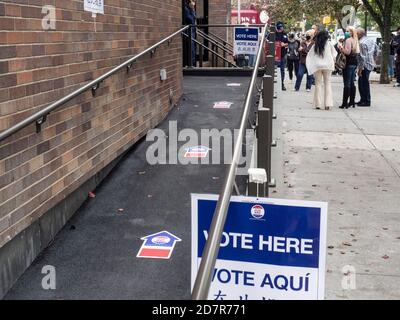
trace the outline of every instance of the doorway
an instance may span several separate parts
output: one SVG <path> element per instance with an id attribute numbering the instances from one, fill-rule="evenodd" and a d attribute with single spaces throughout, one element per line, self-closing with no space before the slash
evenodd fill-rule
<path id="1" fill-rule="evenodd" d="M 209 21 L 209 0 L 195 0 L 196 5 L 195 10 L 196 8 L 196 25 L 208 25 Z M 183 37 L 183 66 L 190 66 L 190 58 L 188 41 L 188 37 Z M 186 25 L 185 12 L 185 6 L 188 0 L 182 0 L 182 25 Z M 203 61 L 208 61 L 208 50 L 202 50 L 203 54 Z M 208 46 L 208 42 L 206 40 L 202 41 L 203 39 L 197 38 L 198 41 L 204 43 L 205 46 Z M 208 35 L 208 27 L 200 29 Z M 199 57 L 197 52 L 196 59 L 199 62 Z"/>

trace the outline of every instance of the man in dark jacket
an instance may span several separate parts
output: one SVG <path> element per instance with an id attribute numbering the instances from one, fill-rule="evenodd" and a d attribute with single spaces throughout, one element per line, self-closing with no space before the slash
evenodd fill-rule
<path id="1" fill-rule="evenodd" d="M 395 49 L 396 57 L 396 72 L 397 82 L 395 86 L 400 87 L 400 27 L 398 27 L 397 30 L 397 34 L 394 38 L 392 43 Z"/>
<path id="2" fill-rule="evenodd" d="M 296 39 L 295 38 L 295 34 L 291 33 L 289 36 L 288 49 L 287 60 L 289 75 L 290 80 L 294 79 L 293 78 L 293 70 L 295 75 L 297 79 L 297 77 L 299 69 L 299 52 L 300 42 Z"/>
<path id="3" fill-rule="evenodd" d="M 284 31 L 284 26 L 282 22 L 278 22 L 276 26 L 276 47 L 281 50 L 280 53 L 280 57 L 278 53 L 275 61 L 276 61 L 277 66 L 281 69 L 281 74 L 282 90 L 286 92 L 286 88 L 284 84 L 285 76 L 285 70 L 286 62 L 285 64 L 286 59 L 288 43 L 288 37 L 286 33 Z"/>
<path id="4" fill-rule="evenodd" d="M 188 25 L 196 25 L 196 16 L 195 5 L 195 1 L 191 0 L 186 0 L 185 3 L 184 13 L 185 19 L 185 24 Z M 191 50 L 192 48 L 191 54 L 192 66 L 196 66 L 196 43 L 194 40 L 196 37 L 196 28 L 192 27 L 194 28 L 191 28 L 192 32 L 192 41 Z"/>

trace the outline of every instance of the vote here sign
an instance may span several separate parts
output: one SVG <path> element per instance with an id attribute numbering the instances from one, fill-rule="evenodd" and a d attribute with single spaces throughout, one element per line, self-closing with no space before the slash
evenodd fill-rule
<path id="1" fill-rule="evenodd" d="M 242 54 L 249 55 L 257 55 L 258 50 L 259 46 L 259 28 L 258 28 L 235 27 L 234 32 L 234 55 L 238 55 Z"/>
<path id="2" fill-rule="evenodd" d="M 255 198 L 247 197 L 232 197 L 224 230 L 216 266 L 212 276 L 212 282 L 208 299 L 213 300 L 259 300 L 324 299 L 327 222 L 327 203 L 319 202 Z M 193 287 L 217 202 L 218 196 L 214 195 L 202 195 L 192 194 L 192 270 L 191 275 Z"/>
<path id="3" fill-rule="evenodd" d="M 84 0 L 84 11 L 88 11 L 94 13 L 104 14 L 104 0 Z"/>

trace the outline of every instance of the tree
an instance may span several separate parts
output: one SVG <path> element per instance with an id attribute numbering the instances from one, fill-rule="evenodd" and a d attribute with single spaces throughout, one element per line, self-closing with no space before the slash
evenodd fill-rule
<path id="1" fill-rule="evenodd" d="M 400 0 L 396 0 L 394 1 L 393 12 L 393 19 L 392 24 L 394 28 L 392 29 L 398 29 L 396 28 L 400 26 Z"/>
<path id="2" fill-rule="evenodd" d="M 342 9 L 349 7 L 353 7 L 356 13 L 360 6 L 359 0 L 327 0 L 323 1 L 317 0 L 307 0 L 303 2 L 304 9 L 307 15 L 316 16 L 329 15 L 337 21 L 340 28 L 345 29 L 346 27 L 343 22 L 348 19 L 345 18 L 350 12 Z"/>
<path id="3" fill-rule="evenodd" d="M 391 33 L 393 12 L 394 4 L 396 0 L 362 0 L 365 8 L 378 25 L 382 36 L 382 49 L 381 70 L 380 83 L 384 84 L 390 83 L 388 75 L 388 68 L 390 52 L 390 47 Z"/>
<path id="4" fill-rule="evenodd" d="M 268 5 L 268 9 L 271 13 L 275 21 L 278 20 L 288 21 L 293 20 L 299 21 L 303 19 L 303 15 L 311 24 L 315 23 L 318 24 L 322 23 L 322 18 L 327 15 L 338 21 L 340 27 L 346 29 L 341 23 L 348 13 L 342 10 L 347 6 L 352 6 L 357 11 L 360 6 L 359 0 L 327 0 L 323 1 L 319 0 L 280 0 L 278 1 L 273 1 Z"/>

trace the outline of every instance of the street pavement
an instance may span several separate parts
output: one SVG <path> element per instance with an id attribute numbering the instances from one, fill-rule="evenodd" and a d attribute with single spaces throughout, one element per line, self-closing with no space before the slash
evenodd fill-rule
<path id="1" fill-rule="evenodd" d="M 372 107 L 343 110 L 338 108 L 341 103 L 342 81 L 341 77 L 333 77 L 333 85 L 335 108 L 330 111 L 312 109 L 313 93 L 306 93 L 304 86 L 300 92 L 291 91 L 293 85 L 288 79 L 287 92 L 281 92 L 279 88 L 276 110 L 278 117 L 275 128 L 275 138 L 280 142 L 274 153 L 274 164 L 273 171 L 278 183 L 277 189 L 273 191 L 272 196 L 278 198 L 324 201 L 328 202 L 328 221 L 326 291 L 326 299 L 400 299 L 400 89 L 389 85 L 372 84 Z M 378 79 L 376 73 L 372 79 Z"/>

